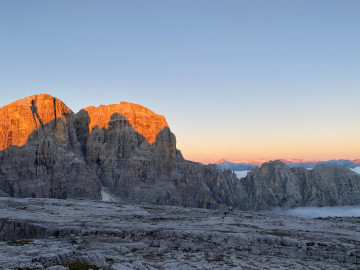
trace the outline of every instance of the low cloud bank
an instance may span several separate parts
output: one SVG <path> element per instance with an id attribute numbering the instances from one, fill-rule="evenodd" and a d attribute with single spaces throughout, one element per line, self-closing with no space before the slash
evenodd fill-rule
<path id="1" fill-rule="evenodd" d="M 245 178 L 247 174 L 249 171 L 250 170 L 245 170 L 243 171 L 234 171 L 235 175 L 236 173 L 237 178 Z"/>
<path id="2" fill-rule="evenodd" d="M 355 206 L 332 207 L 302 207 L 284 210 L 280 208 L 276 208 L 269 211 L 271 213 L 273 213 L 285 215 L 295 216 L 307 218 L 324 217 L 360 217 L 360 205 Z"/>

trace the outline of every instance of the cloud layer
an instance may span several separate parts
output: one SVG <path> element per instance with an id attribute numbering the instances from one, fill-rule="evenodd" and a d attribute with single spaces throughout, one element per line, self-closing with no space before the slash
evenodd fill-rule
<path id="1" fill-rule="evenodd" d="M 360 217 L 360 205 L 356 206 L 333 207 L 302 207 L 291 209 L 285 210 L 279 209 L 281 208 L 276 208 L 268 212 L 274 213 L 301 217 L 307 218 L 324 217 L 336 217 L 334 216 L 341 217 L 352 217 L 352 216 L 356 217 Z"/>

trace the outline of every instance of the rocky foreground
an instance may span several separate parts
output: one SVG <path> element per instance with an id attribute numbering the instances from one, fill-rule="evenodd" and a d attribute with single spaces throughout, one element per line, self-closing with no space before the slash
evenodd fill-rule
<path id="1" fill-rule="evenodd" d="M 231 211 L 209 210 L 190 208 L 165 206 L 137 205 L 88 201 L 45 199 L 0 198 L 0 263 L 1 269 L 169 269 L 356 269 L 360 268 L 360 218 L 308 219 L 255 212 Z"/>

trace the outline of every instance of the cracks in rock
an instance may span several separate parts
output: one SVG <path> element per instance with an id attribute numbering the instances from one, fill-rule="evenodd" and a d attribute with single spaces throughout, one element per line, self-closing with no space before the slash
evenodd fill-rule
<path id="1" fill-rule="evenodd" d="M 38 113 L 38 109 L 36 104 L 36 100 L 33 99 L 31 102 L 31 104 L 30 108 L 32 112 L 36 126 L 37 128 L 37 124 L 36 119 L 37 118 L 43 129 L 44 125 Z"/>
<path id="2" fill-rule="evenodd" d="M 136 136 L 137 134 L 137 140 L 138 148 L 140 148 L 140 141 L 139 134 L 137 131 Z"/>
<path id="3" fill-rule="evenodd" d="M 37 117 L 38 119 L 40 124 L 43 126 L 43 124 L 37 110 L 36 101 L 32 99 L 30 109 L 31 109 L 33 117 L 37 131 L 37 144 L 35 154 L 35 163 L 34 161 L 35 169 L 35 179 L 38 179 L 38 174 L 39 156 L 38 154 L 39 150 L 40 142 L 38 125 L 36 119 Z"/>
<path id="4" fill-rule="evenodd" d="M 54 112 L 55 126 L 56 126 L 57 119 L 56 106 L 56 99 L 57 98 L 53 97 L 53 104 Z"/>
<path id="5" fill-rule="evenodd" d="M 56 100 L 55 96 L 54 98 L 53 96 L 53 105 L 54 119 L 55 123 L 54 126 L 51 131 L 45 133 L 44 123 L 43 122 L 38 112 L 38 108 L 36 104 L 36 100 L 35 99 L 31 100 L 31 104 L 30 108 L 32 113 L 35 124 L 35 125 L 37 132 L 37 143 L 35 153 L 35 160 L 34 164 L 35 168 L 35 176 L 37 180 L 38 178 L 38 167 L 40 164 L 39 150 L 40 146 L 40 132 L 38 124 L 38 122 L 40 123 L 41 127 L 44 137 L 42 141 L 43 143 L 43 149 L 45 146 L 46 140 L 48 137 L 49 133 L 51 133 L 55 131 L 57 123 L 56 101 Z M 47 163 L 45 158 L 45 166 L 46 164 Z"/>

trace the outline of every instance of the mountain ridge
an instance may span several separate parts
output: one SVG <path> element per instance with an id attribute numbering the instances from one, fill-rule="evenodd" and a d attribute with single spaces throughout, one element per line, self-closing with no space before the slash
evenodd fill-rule
<path id="1" fill-rule="evenodd" d="M 166 127 L 169 127 L 167 122 L 164 116 L 156 114 L 154 112 L 147 108 L 137 104 L 122 101 L 120 104 L 102 105 L 96 107 L 90 106 L 83 109 L 88 112 L 90 119 L 89 128 L 91 132 L 94 127 L 98 124 L 98 128 L 108 128 L 108 124 L 111 119 L 111 117 L 114 113 L 118 113 L 122 115 L 128 119 L 129 123 L 136 131 L 144 136 L 150 145 L 156 141 L 156 136 L 160 131 L 160 130 Z"/>
<path id="2" fill-rule="evenodd" d="M 21 146 L 25 144 L 30 134 L 41 125 L 45 125 L 53 120 L 61 119 L 66 123 L 65 115 L 74 114 L 71 109 L 64 104 L 61 100 L 48 94 L 38 94 L 29 96 L 11 103 L 0 108 L 0 143 L 0 150 L 4 150 L 11 145 Z M 84 108 L 88 113 L 90 118 L 89 128 L 90 133 L 95 126 L 99 128 L 108 128 L 108 123 L 111 117 L 115 112 L 123 115 L 128 119 L 129 123 L 136 131 L 144 136 L 151 145 L 156 140 L 156 136 L 163 128 L 168 127 L 167 121 L 163 115 L 158 115 L 149 109 L 137 104 L 125 102 L 119 104 L 101 105 L 97 107 L 91 106 Z M 11 121 L 9 122 L 3 121 L 6 119 Z"/>
<path id="3" fill-rule="evenodd" d="M 284 163 L 280 161 L 264 163 L 260 168 L 253 168 L 246 178 L 240 179 L 230 170 L 220 170 L 216 164 L 205 165 L 183 159 L 181 151 L 176 148 L 176 138 L 168 126 L 165 118 L 140 105 L 126 103 L 82 110 L 75 114 L 59 100 L 48 95 L 27 97 L 20 102 L 19 111 L 28 116 L 27 121 L 30 132 L 24 145 L 11 144 L 0 153 L 0 196 L 101 200 L 104 189 L 112 199 L 121 202 L 184 206 L 207 208 L 226 208 L 230 206 L 245 210 L 262 210 L 277 206 L 285 207 L 360 204 L 360 176 L 343 167 L 322 165 L 310 172 L 302 168 L 290 168 Z M 21 132 L 22 123 L 12 120 L 12 115 L 4 112 L 1 119 L 3 137 L 9 138 L 8 130 Z"/>
<path id="4" fill-rule="evenodd" d="M 311 169 L 321 164 L 325 164 L 331 166 L 344 166 L 348 168 L 353 168 L 360 167 L 360 159 L 348 160 L 350 159 L 340 159 L 336 160 L 318 161 L 314 160 L 312 161 L 300 159 L 274 159 L 279 160 L 291 167 L 302 167 L 306 168 Z M 265 160 L 245 161 L 245 160 L 238 162 L 231 162 L 224 159 L 220 159 L 216 164 L 222 169 L 230 169 L 234 171 L 242 171 L 249 170 L 254 167 L 261 166 L 262 164 L 275 160 Z"/>

